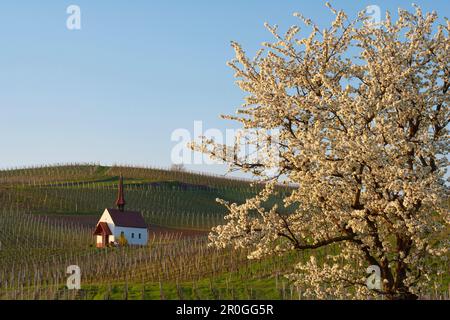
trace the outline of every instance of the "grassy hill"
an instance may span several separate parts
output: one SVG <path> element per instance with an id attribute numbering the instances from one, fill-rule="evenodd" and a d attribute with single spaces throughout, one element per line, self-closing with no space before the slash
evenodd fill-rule
<path id="1" fill-rule="evenodd" d="M 286 268 L 285 258 L 274 257 L 265 261 L 249 263 L 246 251 L 220 250 L 208 247 L 206 236 L 211 227 L 221 223 L 227 210 L 216 202 L 216 197 L 239 203 L 261 190 L 261 185 L 253 185 L 248 181 L 180 171 L 130 167 L 109 167 L 94 165 L 65 165 L 0 171 L 0 289 L 0 298 L 13 299 L 37 299 L 124 298 L 142 297 L 149 298 L 178 298 L 182 296 L 212 298 L 218 294 L 222 297 L 248 298 L 262 295 L 267 298 L 279 296 L 277 285 L 273 287 L 274 275 L 280 273 Z M 150 244 L 146 247 L 109 248 L 105 250 L 94 248 L 93 227 L 105 207 L 113 207 L 117 192 L 118 177 L 121 173 L 124 177 L 127 208 L 141 211 L 150 226 Z M 65 291 L 66 267 L 73 264 L 80 265 L 83 276 L 83 294 Z M 289 192 L 288 188 L 279 187 L 280 193 Z M 280 198 L 272 201 L 279 202 Z"/>
<path id="2" fill-rule="evenodd" d="M 208 230 L 213 226 L 221 223 L 226 210 L 216 202 L 217 197 L 234 202 L 241 202 L 257 193 L 261 187 L 257 185 L 250 185 L 249 181 L 228 179 L 187 172 L 143 168 L 121 167 L 109 167 L 90 165 L 68 165 L 64 166 L 45 167 L 5 171 L 0 171 L 0 200 L 4 206 L 8 204 L 13 207 L 38 214 L 61 215 L 93 215 L 98 216 L 104 208 L 114 206 L 118 180 L 118 176 L 122 173 L 125 179 L 127 208 L 142 211 L 147 222 L 152 224 L 201 230 Z M 282 193 L 289 190 L 279 188 Z"/>
<path id="3" fill-rule="evenodd" d="M 0 299 L 301 299 L 304 288 L 297 288 L 287 281 L 283 276 L 296 261 L 307 260 L 312 253 L 319 262 L 327 254 L 336 252 L 337 248 L 329 248 L 314 253 L 306 252 L 271 257 L 258 261 L 247 261 L 248 250 L 218 249 L 208 246 L 207 233 L 211 227 L 222 223 L 227 210 L 216 202 L 217 197 L 233 202 L 241 202 L 257 193 L 263 186 L 248 181 L 186 172 L 148 168 L 89 165 L 64 165 L 0 171 Z M 148 246 L 99 249 L 94 247 L 93 228 L 105 207 L 113 207 L 117 192 L 118 177 L 121 173 L 124 177 L 127 208 L 141 211 L 150 227 L 150 240 Z M 82 291 L 70 291 L 66 290 L 67 267 L 74 264 L 80 266 L 82 274 Z M 437 285 L 430 290 L 429 297 L 448 298 L 449 277 L 433 279 Z M 271 203 L 280 203 L 285 194 L 291 191 L 288 187 L 278 186 L 279 196 L 271 199 Z M 286 208 L 286 214 L 293 208 Z"/>

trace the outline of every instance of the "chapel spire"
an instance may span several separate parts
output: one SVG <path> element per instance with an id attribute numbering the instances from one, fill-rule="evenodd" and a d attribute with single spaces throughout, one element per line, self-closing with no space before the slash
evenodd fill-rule
<path id="1" fill-rule="evenodd" d="M 126 204 L 124 196 L 123 179 L 123 178 L 122 174 L 120 174 L 118 190 L 118 197 L 116 201 L 116 205 L 121 212 L 125 211 L 124 210 L 125 204 Z"/>

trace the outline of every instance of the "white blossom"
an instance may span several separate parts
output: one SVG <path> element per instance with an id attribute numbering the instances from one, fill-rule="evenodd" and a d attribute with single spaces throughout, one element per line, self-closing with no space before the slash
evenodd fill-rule
<path id="1" fill-rule="evenodd" d="M 252 173 L 267 184 L 261 193 L 241 204 L 222 202 L 229 210 L 225 224 L 214 228 L 210 236 L 213 245 L 253 249 L 248 258 L 256 259 L 293 250 L 308 250 L 312 260 L 298 264 L 289 279 L 304 287 L 306 295 L 318 298 L 365 298 L 382 294 L 389 299 L 417 297 L 438 272 L 449 272 L 448 263 L 449 231 L 448 190 L 444 178 L 448 164 L 449 141 L 448 128 L 449 121 L 450 53 L 449 25 L 436 25 L 437 13 L 424 14 L 419 7 L 412 13 L 402 9 L 396 22 L 388 13 L 377 29 L 364 23 L 364 13 L 359 14 L 357 19 L 349 21 L 345 13 L 331 8 L 336 17 L 330 28 L 322 30 L 312 21 L 296 14 L 312 31 L 308 37 L 297 39 L 300 28 L 294 26 L 282 37 L 275 26 L 266 25 L 275 38 L 274 42 L 263 44 L 265 48 L 254 60 L 248 59 L 240 44 L 232 43 L 237 57 L 228 64 L 234 69 L 238 86 L 248 94 L 236 115 L 223 118 L 239 121 L 245 129 L 278 129 L 280 133 L 276 142 L 278 154 L 274 154 L 259 141 L 257 146 L 265 156 L 262 162 L 251 162 L 230 152 L 230 147 L 209 140 L 192 147 L 229 164 L 231 170 L 237 169 Z M 277 207 L 267 208 L 267 201 L 277 190 L 277 183 L 284 183 L 292 188 L 282 203 L 291 214 L 282 214 Z M 383 288 L 379 291 L 370 291 L 365 287 L 366 267 L 377 264 L 381 269 Z M 319 259 L 315 257 L 315 250 L 331 247 L 336 251 Z M 275 165 L 276 174 L 268 175 L 266 169 Z"/>

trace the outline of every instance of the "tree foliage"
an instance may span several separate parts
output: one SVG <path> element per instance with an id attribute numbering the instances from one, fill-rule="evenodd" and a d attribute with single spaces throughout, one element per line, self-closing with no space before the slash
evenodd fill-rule
<path id="1" fill-rule="evenodd" d="M 378 27 L 368 23 L 364 12 L 350 22 L 345 12 L 336 10 L 329 6 L 336 18 L 329 28 L 322 30 L 310 20 L 296 14 L 311 31 L 310 36 L 300 37 L 301 29 L 294 25 L 282 36 L 275 26 L 265 25 L 275 38 L 273 42 L 263 44 L 263 48 L 254 59 L 248 58 L 240 45 L 232 42 L 237 57 L 228 64 L 235 70 L 238 86 L 249 95 L 236 115 L 223 117 L 240 122 L 245 129 L 280 130 L 276 140 L 264 133 L 260 138 L 246 141 L 254 145 L 259 153 L 258 161 L 237 154 L 242 137 L 238 137 L 234 148 L 207 140 L 191 147 L 229 164 L 230 169 L 250 172 L 266 182 L 265 190 L 242 204 L 222 202 L 228 209 L 227 223 L 213 229 L 210 238 L 215 246 L 253 247 L 250 259 L 293 250 L 312 250 L 331 246 L 338 247 L 337 253 L 327 255 L 325 263 L 318 264 L 313 254 L 308 263 L 300 263 L 289 277 L 299 285 L 307 286 L 306 294 L 315 297 L 364 297 L 381 294 L 390 299 L 416 298 L 433 274 L 448 271 L 448 243 L 449 213 L 443 202 L 449 193 L 444 181 L 449 147 L 448 128 L 449 118 L 450 55 L 449 24 L 437 24 L 437 13 L 423 13 L 418 6 L 413 13 L 400 9 L 395 22 L 388 12 Z M 275 190 L 274 185 L 281 182 L 296 186 L 284 200 L 284 206 L 293 208 L 290 214 L 281 214 L 277 206 L 267 209 L 264 205 Z M 366 287 L 366 268 L 371 265 L 380 266 L 382 279 L 382 289 L 373 291 Z M 276 153 L 267 151 L 267 143 L 276 144 Z M 432 263 L 433 259 L 442 259 L 441 263 Z"/>

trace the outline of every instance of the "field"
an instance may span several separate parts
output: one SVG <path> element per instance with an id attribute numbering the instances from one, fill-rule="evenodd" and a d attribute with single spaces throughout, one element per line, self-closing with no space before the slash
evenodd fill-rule
<path id="1" fill-rule="evenodd" d="M 215 198 L 221 198 L 239 203 L 258 192 L 260 186 L 251 184 L 247 181 L 180 171 L 131 167 L 109 167 L 86 164 L 4 170 L 0 172 L 0 299 L 303 299 L 302 289 L 294 286 L 283 276 L 296 261 L 309 258 L 310 252 L 294 253 L 283 256 L 275 256 L 259 261 L 248 261 L 246 250 L 218 249 L 208 246 L 207 234 L 211 227 L 224 222 L 225 208 L 215 202 Z M 100 249 L 94 247 L 93 229 L 104 208 L 113 207 L 117 192 L 118 177 L 124 174 L 126 191 L 127 209 L 141 211 L 149 227 L 150 240 L 147 247 L 123 247 Z M 69 265 L 79 265 L 82 273 L 82 290 L 66 290 L 66 270 Z M 441 277 L 433 280 L 435 284 L 424 298 L 449 299 L 449 280 Z M 314 253 L 318 259 L 327 254 L 326 250 Z M 279 187 L 280 194 L 290 191 L 287 187 Z M 281 201 L 274 197 L 273 202 Z"/>

